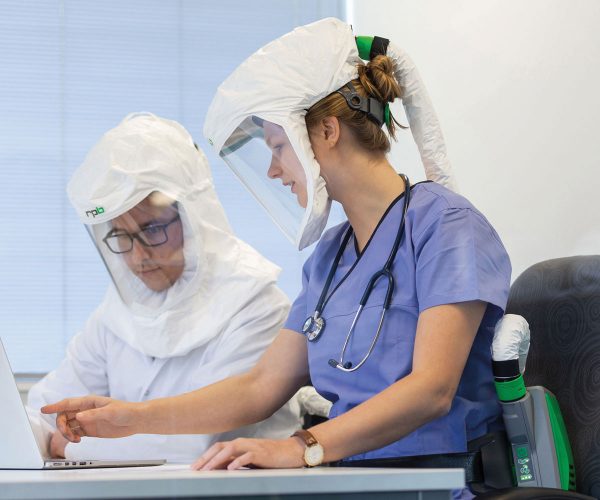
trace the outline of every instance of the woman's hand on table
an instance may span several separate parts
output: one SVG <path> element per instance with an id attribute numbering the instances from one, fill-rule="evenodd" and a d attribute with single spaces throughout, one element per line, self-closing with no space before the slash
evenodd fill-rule
<path id="1" fill-rule="evenodd" d="M 244 467 L 267 468 L 299 468 L 305 465 L 303 458 L 305 446 L 298 438 L 291 437 L 286 439 L 273 440 L 269 439 L 261 439 L 239 438 L 232 441 L 214 443 L 192 466 L 192 470 L 206 470 L 225 469 L 232 470 Z"/>

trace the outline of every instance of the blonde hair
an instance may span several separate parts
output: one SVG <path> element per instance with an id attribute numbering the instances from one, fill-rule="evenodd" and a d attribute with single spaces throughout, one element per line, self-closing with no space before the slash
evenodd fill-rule
<path id="1" fill-rule="evenodd" d="M 309 132 L 325 118 L 329 116 L 335 116 L 350 129 L 360 146 L 367 150 L 376 152 L 387 153 L 391 148 L 389 137 L 395 139 L 396 125 L 405 128 L 396 121 L 390 112 L 386 125 L 389 136 L 362 111 L 351 109 L 343 96 L 335 91 L 313 105 L 308 111 L 305 117 L 306 125 Z M 358 64 L 358 78 L 352 81 L 354 88 L 358 94 L 364 97 L 373 97 L 384 104 L 393 102 L 397 98 L 402 96 L 402 90 L 393 73 L 393 61 L 388 56 L 378 55 L 366 64 Z"/>

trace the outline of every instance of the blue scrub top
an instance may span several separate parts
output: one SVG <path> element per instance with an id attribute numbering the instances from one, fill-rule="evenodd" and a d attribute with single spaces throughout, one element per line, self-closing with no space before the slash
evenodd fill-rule
<path id="1" fill-rule="evenodd" d="M 323 334 L 316 342 L 307 342 L 311 380 L 317 391 L 333 403 L 330 418 L 343 414 L 386 388 L 411 372 L 414 344 L 418 317 L 422 310 L 438 305 L 477 300 L 487 302 L 488 306 L 478 331 L 449 414 L 426 424 L 400 440 L 385 447 L 347 458 L 355 460 L 446 453 L 464 452 L 468 441 L 502 428 L 501 409 L 495 391 L 491 366 L 491 346 L 496 322 L 502 317 L 508 296 L 511 271 L 509 257 L 497 234 L 483 215 L 466 199 L 433 182 L 425 182 L 413 185 L 406 221 L 406 232 L 392 267 L 396 285 L 391 306 L 386 314 L 380 338 L 367 362 L 355 372 L 345 373 L 328 365 L 329 358 L 339 360 L 343 344 L 363 293 L 371 276 L 383 267 L 391 251 L 401 218 L 403 203 L 403 194 L 391 204 L 362 253 L 358 255 L 353 237 L 348 242 L 330 288 L 330 293 L 353 266 L 350 273 L 328 302 L 323 312 L 326 324 Z M 326 232 L 303 267 L 303 288 L 292 307 L 285 327 L 300 333 L 307 317 L 313 314 L 333 261 L 350 223 L 346 222 Z M 364 357 L 375 334 L 382 309 L 387 280 L 380 280 L 363 311 L 346 353 L 345 360 L 356 364 Z"/>

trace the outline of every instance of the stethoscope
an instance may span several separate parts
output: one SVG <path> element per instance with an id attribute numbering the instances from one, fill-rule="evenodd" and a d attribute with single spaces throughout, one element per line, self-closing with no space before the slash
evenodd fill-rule
<path id="1" fill-rule="evenodd" d="M 401 242 L 404 232 L 406 216 L 410 199 L 410 186 L 409 179 L 404 174 L 400 174 L 405 186 L 402 215 L 397 234 L 390 254 L 383 268 L 372 275 L 364 292 L 344 343 L 342 349 L 339 361 L 333 359 L 329 359 L 329 365 L 345 372 L 352 372 L 358 370 L 367 360 L 371 354 L 379 337 L 386 312 L 390 305 L 394 289 L 394 280 L 391 269 Z M 366 354 L 358 364 L 353 367 L 351 362 L 344 362 L 345 353 L 358 321 L 372 291 L 379 280 L 387 278 L 387 289 L 381 315 L 375 335 Z M 335 257 L 313 314 L 306 319 L 302 330 L 309 342 L 316 342 L 322 335 L 326 325 L 325 320 L 322 316 L 323 310 L 331 297 L 350 274 L 358 261 L 354 264 L 328 296 L 329 289 L 345 249 L 353 233 L 351 226 L 346 233 Z"/>

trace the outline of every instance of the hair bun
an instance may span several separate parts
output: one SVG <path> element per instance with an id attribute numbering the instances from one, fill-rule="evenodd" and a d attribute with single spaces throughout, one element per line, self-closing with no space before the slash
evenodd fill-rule
<path id="1" fill-rule="evenodd" d="M 370 61 L 366 65 L 362 64 L 358 66 L 358 73 L 360 82 L 367 92 L 383 102 L 392 102 L 397 98 L 402 96 L 402 90 L 395 77 L 392 59 L 385 55 L 378 55 Z"/>

